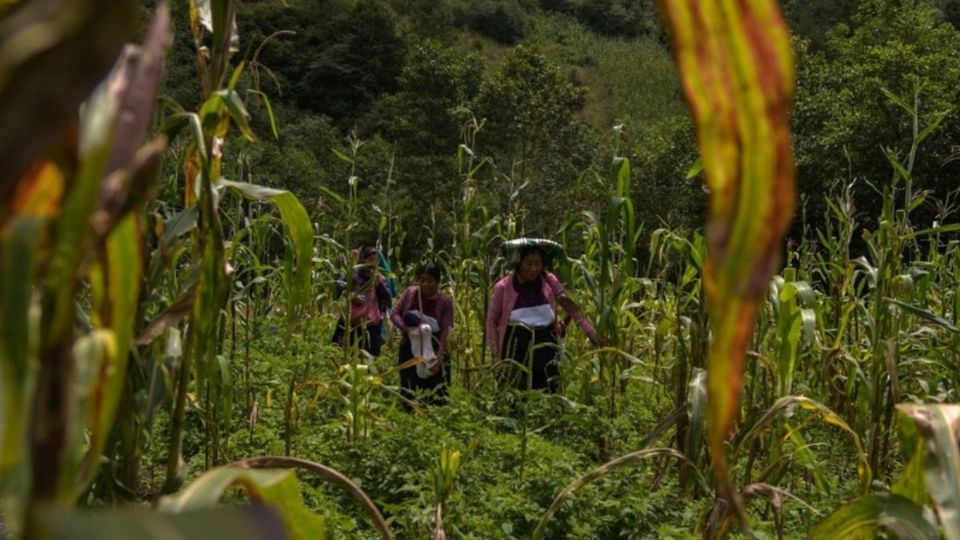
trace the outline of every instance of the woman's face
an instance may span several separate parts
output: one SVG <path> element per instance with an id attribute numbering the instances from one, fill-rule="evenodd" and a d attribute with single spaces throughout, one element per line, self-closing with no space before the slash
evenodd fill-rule
<path id="1" fill-rule="evenodd" d="M 521 282 L 531 282 L 538 278 L 542 272 L 544 267 L 543 260 L 540 254 L 536 253 L 530 253 L 521 260 L 519 271 L 519 278 Z"/>
<path id="2" fill-rule="evenodd" d="M 418 284 L 423 295 L 429 298 L 435 296 L 438 291 L 438 281 L 430 274 L 425 272 L 419 276 Z"/>
<path id="3" fill-rule="evenodd" d="M 359 269 L 359 274 L 365 278 L 371 277 L 378 268 L 379 264 L 379 257 L 378 253 L 374 252 L 367 256 L 363 261 L 364 266 Z"/>

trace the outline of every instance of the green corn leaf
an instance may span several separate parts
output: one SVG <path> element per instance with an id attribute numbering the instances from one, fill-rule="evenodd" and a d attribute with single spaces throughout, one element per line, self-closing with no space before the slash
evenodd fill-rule
<path id="1" fill-rule="evenodd" d="M 810 538 L 820 540 L 872 540 L 878 537 L 878 533 L 882 528 L 896 533 L 901 540 L 936 540 L 938 536 L 936 528 L 924 518 L 922 508 L 904 497 L 882 493 L 878 493 L 865 496 L 837 509 L 811 531 Z"/>
<path id="2" fill-rule="evenodd" d="M 807 443 L 800 432 L 799 428 L 794 428 L 789 422 L 785 422 L 785 427 L 787 431 L 789 439 L 794 446 L 798 462 L 806 467 L 812 475 L 815 483 L 820 490 L 828 493 L 834 489 L 834 485 L 830 476 L 824 463 L 819 460 L 812 450 L 811 445 Z"/>
<path id="3" fill-rule="evenodd" d="M 321 539 L 326 537 L 324 523 L 321 517 L 309 511 L 303 502 L 295 472 L 287 470 L 254 470 L 228 466 L 213 469 L 205 473 L 178 493 L 162 498 L 158 507 L 161 513 L 172 514 L 209 509 L 216 507 L 228 491 L 238 487 L 244 489 L 250 497 L 274 510 L 279 514 L 290 537 L 296 540 Z"/>
<path id="4" fill-rule="evenodd" d="M 931 135 L 935 131 L 939 128 L 942 123 L 954 112 L 952 108 L 947 110 L 938 112 L 933 115 L 933 119 L 918 135 L 914 143 L 916 145 L 918 145 Z"/>
<path id="5" fill-rule="evenodd" d="M 894 151 L 888 148 L 883 149 L 888 161 L 892 166 L 897 174 L 894 178 L 893 184 L 896 186 L 900 178 L 907 180 L 911 179 L 911 174 L 902 163 Z"/>
<path id="6" fill-rule="evenodd" d="M 782 416 L 787 416 L 798 406 L 805 410 L 815 413 L 820 416 L 823 421 L 840 429 L 848 434 L 857 452 L 858 462 L 857 472 L 860 479 L 861 492 L 865 492 L 868 488 L 872 479 L 872 475 L 867 458 L 858 435 L 842 418 L 829 408 L 821 403 L 803 396 L 786 396 L 777 400 L 767 411 L 743 436 L 737 443 L 737 449 L 750 448 L 750 442 L 769 424 L 775 419 Z"/>
<path id="7" fill-rule="evenodd" d="M 960 332 L 960 330 L 949 321 L 927 310 L 890 298 L 886 298 L 887 301 L 897 306 L 911 314 L 923 319 L 934 323 L 952 332 L 956 333 Z"/>
<path id="8" fill-rule="evenodd" d="M 703 170 L 702 160 L 698 157 L 695 162 L 691 165 L 686 174 L 685 180 L 691 180 L 695 178 L 701 174 Z"/>
<path id="9" fill-rule="evenodd" d="M 172 248 L 176 241 L 182 236 L 196 228 L 199 214 L 198 208 L 194 205 L 183 210 L 172 217 L 164 224 L 162 242 L 163 247 L 168 250 Z"/>
<path id="10" fill-rule="evenodd" d="M 334 154 L 340 159 L 344 161 L 349 164 L 354 165 L 354 159 L 343 152 L 342 152 L 334 148 L 335 149 L 331 149 Z"/>
<path id="11" fill-rule="evenodd" d="M 908 116 L 914 116 L 916 113 L 913 107 L 911 106 L 902 98 L 886 88 L 881 87 L 880 90 L 889 101 L 904 110 Z"/>
<path id="12" fill-rule="evenodd" d="M 219 98 L 244 137 L 252 142 L 257 140 L 249 125 L 249 114 L 239 94 L 234 90 L 219 90 L 215 95 Z"/>
<path id="13" fill-rule="evenodd" d="M 960 446 L 958 446 L 958 430 L 960 430 L 960 405 L 912 405 L 902 404 L 897 406 L 897 412 L 902 434 L 915 432 L 923 442 L 923 466 L 926 489 L 935 507 L 947 540 L 960 540 Z M 906 449 L 911 450 L 908 437 Z M 916 451 L 916 445 L 912 450 Z"/>
<path id="14" fill-rule="evenodd" d="M 907 237 L 911 239 L 931 234 L 938 234 L 955 232 L 960 231 L 960 223 L 956 223 L 954 224 L 944 225 L 920 230 L 910 233 Z"/>
<path id="15" fill-rule="evenodd" d="M 905 462 L 900 475 L 891 487 L 891 494 L 904 496 L 916 504 L 922 506 L 926 505 L 929 499 L 924 479 L 925 441 L 920 435 L 916 421 L 904 421 L 903 417 L 898 417 L 898 425 L 900 436 L 900 446 Z"/>
<path id="16" fill-rule="evenodd" d="M 117 338 L 110 329 L 100 329 L 78 339 L 74 345 L 73 356 L 76 365 L 74 417 L 68 426 L 66 459 L 60 477 L 59 498 L 68 504 L 73 503 L 74 499 L 86 486 L 86 482 L 92 478 L 100 461 L 102 447 L 112 425 L 112 413 L 108 419 L 105 403 L 108 393 L 119 392 L 123 379 L 116 376 L 122 373 L 120 363 L 125 363 L 126 357 L 120 358 L 117 352 Z M 82 450 L 87 429 L 92 433 L 90 449 L 84 461 Z"/>
<path id="17" fill-rule="evenodd" d="M 265 93 L 256 90 L 248 89 L 247 92 L 258 96 L 262 101 L 266 109 L 268 115 L 268 119 L 270 123 L 271 131 L 274 137 L 274 139 L 279 141 L 279 134 L 275 116 L 269 98 Z"/>
<path id="18" fill-rule="evenodd" d="M 240 61 L 234 69 L 232 74 L 227 85 L 227 90 L 234 90 L 239 83 L 241 77 L 245 70 L 246 64 L 244 61 Z"/>
<path id="19" fill-rule="evenodd" d="M 37 520 L 39 532 L 37 537 L 52 540 L 132 539 L 143 540 L 205 540 L 215 538 L 223 538 L 233 540 L 274 540 L 284 537 L 283 523 L 275 510 L 258 505 L 216 509 L 187 512 L 175 515 L 168 515 L 150 511 L 129 509 L 110 511 L 67 512 L 53 509 L 43 511 Z"/>
<path id="20" fill-rule="evenodd" d="M 815 302 L 815 292 L 807 282 L 784 282 L 780 276 L 776 276 L 771 287 L 771 296 L 775 308 L 777 335 L 777 370 L 778 396 L 785 396 L 792 392 L 792 381 L 801 345 L 808 345 L 813 341 L 816 322 L 816 311 L 804 307 L 813 306 Z"/>
<path id="21" fill-rule="evenodd" d="M 313 245 L 313 228 L 308 215 L 305 209 L 297 198 L 290 192 L 247 183 L 220 180 L 219 185 L 234 189 L 248 198 L 260 200 L 267 200 L 273 203 L 279 211 L 286 230 L 294 249 L 296 256 L 296 267 L 294 277 L 294 287 L 297 309 L 308 309 L 310 302 L 310 284 L 312 269 Z"/>
<path id="22" fill-rule="evenodd" d="M 3 322 L 0 326 L 0 501 L 0 510 L 11 516 L 20 516 L 30 487 L 29 476 L 31 461 L 28 449 L 29 415 L 25 414 L 34 395 L 37 365 L 36 351 L 31 349 L 30 335 L 37 335 L 37 328 L 32 328 L 30 313 L 32 288 L 29 284 L 34 283 L 37 263 L 37 252 L 47 220 L 36 216 L 20 216 L 12 220 L 0 233 L 0 318 Z M 9 526 L 15 533 L 19 525 L 11 521 Z"/>

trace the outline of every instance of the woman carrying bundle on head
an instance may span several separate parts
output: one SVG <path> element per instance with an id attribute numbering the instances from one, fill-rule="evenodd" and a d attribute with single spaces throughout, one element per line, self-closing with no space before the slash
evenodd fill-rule
<path id="1" fill-rule="evenodd" d="M 509 242 L 503 247 L 513 262 L 513 272 L 496 283 L 486 322 L 486 339 L 495 359 L 509 360 L 529 368 L 529 372 L 517 380 L 517 388 L 523 390 L 529 388 L 556 393 L 559 387 L 559 368 L 556 360 L 558 340 L 564 332 L 557 317 L 557 306 L 562 307 L 569 317 L 573 318 L 595 346 L 605 346 L 607 341 L 597 334 L 593 326 L 583 315 L 574 301 L 567 297 L 564 286 L 556 276 L 547 270 L 547 266 L 563 249 L 557 244 L 547 240 L 522 239 Z"/>
<path id="2" fill-rule="evenodd" d="M 421 359 L 421 363 L 401 370 L 401 384 L 407 397 L 412 398 L 416 392 L 430 393 L 424 402 L 430 404 L 445 403 L 451 375 L 447 345 L 448 336 L 453 326 L 454 314 L 452 301 L 439 290 L 442 273 L 440 267 L 433 263 L 427 263 L 418 270 L 418 284 L 407 288 L 398 301 L 391 316 L 392 321 L 402 332 L 404 337 L 399 350 L 399 365 L 415 358 Z"/>

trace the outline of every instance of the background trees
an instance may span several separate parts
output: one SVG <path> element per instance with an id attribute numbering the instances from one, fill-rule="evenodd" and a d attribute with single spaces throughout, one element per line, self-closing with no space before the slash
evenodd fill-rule
<path id="1" fill-rule="evenodd" d="M 625 153 L 632 158 L 637 219 L 648 228 L 663 225 L 696 227 L 704 205 L 700 178 L 684 179 L 696 159 L 695 144 L 665 37 L 650 0 L 502 2 L 495 0 L 394 1 L 390 0 L 292 0 L 287 7 L 273 2 L 246 2 L 240 8 L 241 33 L 249 38 L 246 56 L 260 88 L 271 100 L 280 138 L 249 149 L 244 156 L 269 185 L 286 186 L 315 205 L 329 202 L 326 192 L 346 193 L 347 164 L 332 152 L 347 152 L 350 132 L 366 142 L 359 151 L 361 207 L 384 200 L 389 178 L 394 223 L 408 232 L 398 249 L 408 254 L 423 237 L 417 224 L 405 217 L 451 224 L 463 194 L 456 158 L 465 121 L 472 117 L 484 123 L 471 149 L 491 162 L 476 173 L 484 197 L 502 213 L 513 204 L 526 209 L 519 218 L 531 229 L 551 236 L 563 220 L 563 204 L 577 196 L 593 207 L 603 203 L 594 191 L 577 188 L 584 171 L 606 167 L 603 158 L 611 129 L 618 125 Z M 866 219 L 877 213 L 878 198 L 873 188 L 891 174 L 887 150 L 906 161 L 913 138 L 913 117 L 883 92 L 884 88 L 912 108 L 916 97 L 919 132 L 935 123 L 913 165 L 914 186 L 942 199 L 958 186 L 956 164 L 948 161 L 959 138 L 960 120 L 952 111 L 960 86 L 959 35 L 952 22 L 959 11 L 954 0 L 920 1 L 845 0 L 838 2 L 784 0 L 783 9 L 794 34 L 798 60 L 798 93 L 793 125 L 800 191 L 808 196 L 807 219 L 820 220 L 824 209 L 818 194 L 856 178 L 855 204 Z M 189 41 L 178 33 L 165 91 L 182 104 L 198 97 Z M 382 216 L 373 210 L 364 222 L 362 236 L 377 238 Z M 270 130 L 264 106 L 254 106 L 252 122 L 264 133 Z M 439 246 L 453 239 L 442 226 L 433 231 Z M 185 28 L 185 10 L 173 10 Z M 932 205 L 918 215 L 933 216 Z"/>

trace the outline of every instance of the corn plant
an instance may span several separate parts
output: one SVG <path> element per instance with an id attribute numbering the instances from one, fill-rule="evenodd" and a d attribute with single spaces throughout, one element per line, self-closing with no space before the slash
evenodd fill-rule
<path id="1" fill-rule="evenodd" d="M 167 141 L 162 136 L 144 145 L 168 36 L 169 13 L 163 6 L 158 10 L 143 46 L 126 48 L 109 76 L 88 99 L 79 117 L 70 118 L 96 81 L 86 77 L 73 82 L 57 103 L 68 114 L 54 115 L 51 132 L 66 130 L 74 120 L 80 123 L 73 136 L 46 154 L 39 149 L 25 156 L 32 165 L 13 176 L 11 197 L 5 198 L 0 245 L 4 288 L 0 295 L 5 330 L 0 341 L 0 386 L 4 395 L 0 407 L 0 449 L 0 488 L 11 533 L 29 536 L 37 532 L 39 506 L 50 504 L 69 509 L 93 482 L 120 402 L 142 278 L 139 212 L 149 197 L 151 183 Z M 112 34 L 91 51 L 97 61 L 118 54 L 124 34 Z M 32 83 L 29 78 L 8 78 L 28 65 L 5 65 L 0 68 L 7 91 Z M 5 36 L 44 23 L 29 9 L 24 20 L 5 21 Z M 50 28 L 62 62 L 77 53 L 64 46 L 69 26 Z M 89 309 L 78 319 L 77 294 L 87 296 Z M 129 15 L 129 6 L 123 6 L 115 16 Z M 66 18 L 58 26 L 82 22 Z M 101 31 L 95 23 L 86 30 L 95 33 Z M 59 154 L 70 156 L 65 162 L 53 157 Z M 4 132 L 17 126 L 5 124 Z"/>
<path id="2" fill-rule="evenodd" d="M 620 133 L 613 135 L 612 160 L 608 177 L 596 176 L 595 181 L 601 185 L 608 184 L 611 194 L 609 207 L 601 214 L 585 211 L 584 237 L 586 249 L 583 260 L 573 262 L 586 286 L 594 312 L 597 313 L 597 332 L 608 340 L 613 348 L 624 348 L 628 343 L 624 330 L 632 320 L 639 327 L 639 322 L 631 309 L 633 297 L 638 288 L 637 274 L 638 270 L 637 257 L 633 246 L 637 245 L 642 230 L 636 226 L 634 208 L 631 197 L 631 176 L 629 160 L 620 155 Z M 617 397 L 625 388 L 626 381 L 621 376 L 628 367 L 622 355 L 603 352 L 598 356 L 600 364 L 599 375 L 603 381 L 607 415 L 611 420 L 617 416 Z M 585 261 L 592 259 L 592 265 Z"/>
<path id="3" fill-rule="evenodd" d="M 837 509 L 814 529 L 812 534 L 818 538 L 873 538 L 882 530 L 888 530 L 903 538 L 935 539 L 940 537 L 938 530 L 941 526 L 945 539 L 960 538 L 960 522 L 957 511 L 957 489 L 960 484 L 956 437 L 958 405 L 910 405 L 902 404 L 897 406 L 897 413 L 901 444 L 905 455 L 905 464 L 900 476 L 892 486 L 890 493 L 878 493 L 867 495 Z M 933 512 L 928 514 L 923 511 L 926 505 L 932 506 Z"/>
<path id="4" fill-rule="evenodd" d="M 248 125 L 248 115 L 237 88 L 243 69 L 242 64 L 233 70 L 227 82 L 230 60 L 236 50 L 234 20 L 236 7 L 233 1 L 196 5 L 191 11 L 191 31 L 195 42 L 203 105 L 195 114 L 175 107 L 165 127 L 171 137 L 186 129 L 190 137 L 184 161 L 184 205 L 188 208 L 196 206 L 196 224 L 191 233 L 192 262 L 198 278 L 193 289 L 194 300 L 188 313 L 183 360 L 177 376 L 164 492 L 175 491 L 181 482 L 180 467 L 185 409 L 191 378 L 195 373 L 197 387 L 205 390 L 206 410 L 216 410 L 219 403 L 229 403 L 232 397 L 223 385 L 224 376 L 229 370 L 219 352 L 223 319 L 221 314 L 228 301 L 228 270 L 225 232 L 218 207 L 224 191 L 232 190 L 252 199 L 272 202 L 279 210 L 296 256 L 296 266 L 290 265 L 289 297 L 294 302 L 288 308 L 290 321 L 295 321 L 300 306 L 307 304 L 312 261 L 313 230 L 305 210 L 296 198 L 288 192 L 222 178 L 224 146 L 232 124 L 248 140 L 256 140 Z M 211 392 L 210 382 L 220 380 Z M 206 40 L 212 39 L 212 46 L 207 48 Z"/>
<path id="5" fill-rule="evenodd" d="M 461 456 L 459 450 L 443 447 L 440 452 L 437 464 L 431 471 L 433 490 L 434 504 L 436 508 L 435 513 L 433 532 L 430 540 L 445 540 L 447 537 L 443 527 L 442 517 L 444 504 L 453 494 L 456 477 L 459 470 Z"/>
<path id="6" fill-rule="evenodd" d="M 245 111 L 235 88 L 242 71 L 235 70 L 229 86 L 219 89 L 226 73 L 233 3 L 224 1 L 192 6 L 194 37 L 201 46 L 202 25 L 214 33 L 214 57 L 199 54 L 206 100 L 198 114 L 177 110 L 157 138 L 141 146 L 148 133 L 169 32 L 169 10 L 160 5 L 141 47 L 124 48 L 110 75 L 85 102 L 74 127 L 70 117 L 98 79 L 68 79 L 57 105 L 64 114 L 51 114 L 47 131 L 77 131 L 52 149 L 23 154 L 28 166 L 16 172 L 11 197 L 4 196 L 0 256 L 3 283 L 15 285 L 0 292 L 5 324 L 0 345 L 0 385 L 3 389 L 0 475 L 5 525 L 12 534 L 30 537 L 91 537 L 120 529 L 130 536 L 158 530 L 178 531 L 186 538 L 209 536 L 216 519 L 235 518 L 238 538 L 270 537 L 285 529 L 302 538 L 323 536 L 323 521 L 293 503 L 300 496 L 288 473 L 249 473 L 242 479 L 230 471 L 212 487 L 204 479 L 162 506 L 167 514 L 212 506 L 228 486 L 239 482 L 270 510 L 240 509 L 197 514 L 188 518 L 125 511 L 88 517 L 68 511 L 93 485 L 100 491 L 114 476 L 106 470 L 107 482 L 97 480 L 103 458 L 123 461 L 122 480 L 135 486 L 140 443 L 137 413 L 153 414 L 159 390 L 154 376 L 164 360 L 138 365 L 130 354 L 137 346 L 154 355 L 153 344 L 161 336 L 166 357 L 180 360 L 167 484 L 174 485 L 179 469 L 179 446 L 191 359 L 198 363 L 196 388 L 207 388 L 207 407 L 218 421 L 215 401 L 232 399 L 232 388 L 222 386 L 217 397 L 209 393 L 210 369 L 226 372 L 216 341 L 223 338 L 222 312 L 229 254 L 225 247 L 217 203 L 227 189 L 277 205 L 297 260 L 287 268 L 300 285 L 290 290 L 309 291 L 312 231 L 301 204 L 288 193 L 221 178 L 222 143 L 232 120 L 250 138 Z M 104 58 L 116 56 L 128 24 L 114 24 L 134 13 L 129 2 L 104 10 L 112 16 L 98 17 L 92 1 L 86 8 L 70 12 L 47 30 L 55 47 L 48 59 L 81 65 L 76 55 L 91 55 L 85 70 L 101 78 Z M 145 214 L 167 140 L 186 126 L 192 135 L 185 156 L 187 209 L 167 220 L 150 215 L 150 222 L 160 226 L 144 231 Z M 42 13 L 31 8 L 4 22 L 3 33 L 22 32 L 43 23 Z M 145 320 L 164 281 L 175 299 Z M 7 78 L 25 65 L 2 65 L 4 83 L 34 85 L 32 77 Z M 149 394 L 145 411 L 133 411 L 131 390 L 139 387 Z M 189 250 L 193 256 L 186 280 L 177 275 Z M 183 342 L 176 323 L 190 317 Z M 50 67 L 37 63 L 34 77 Z M 171 280 L 157 278 L 170 268 Z M 190 248 L 179 243 L 189 233 Z M 70 34 L 69 28 L 83 28 L 80 35 Z M 145 382 L 140 374 L 148 369 L 152 372 Z M 117 451 L 107 443 L 119 439 Z M 82 32 L 103 35 L 86 39 Z M 75 19 L 90 16 L 90 24 Z M 89 45 L 76 47 L 77 38 Z M 148 257 L 151 242 L 157 250 Z"/>

